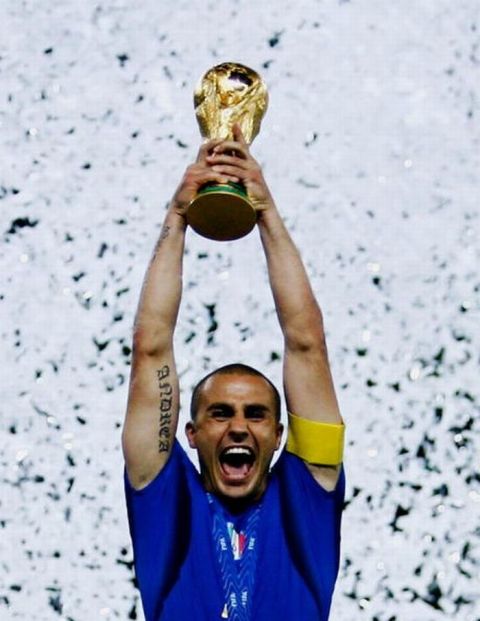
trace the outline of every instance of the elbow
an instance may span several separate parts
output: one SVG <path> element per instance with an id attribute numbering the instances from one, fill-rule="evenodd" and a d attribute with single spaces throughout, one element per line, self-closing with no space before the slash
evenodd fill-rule
<path id="1" fill-rule="evenodd" d="M 285 350 L 291 353 L 306 355 L 314 359 L 316 357 L 323 359 L 328 355 L 326 343 L 324 338 L 319 339 L 299 338 L 287 339 L 285 341 Z"/>
<path id="2" fill-rule="evenodd" d="M 289 350 L 304 353 L 313 353 L 317 352 L 321 354 L 325 353 L 327 349 L 322 320 L 318 320 L 309 324 L 299 327 L 295 327 L 285 330 L 285 345 Z"/>
<path id="3" fill-rule="evenodd" d="M 172 348 L 173 336 L 173 331 L 161 328 L 160 326 L 151 327 L 135 325 L 133 337 L 132 352 L 134 356 L 143 356 L 154 357 L 162 355 L 165 351 Z"/>

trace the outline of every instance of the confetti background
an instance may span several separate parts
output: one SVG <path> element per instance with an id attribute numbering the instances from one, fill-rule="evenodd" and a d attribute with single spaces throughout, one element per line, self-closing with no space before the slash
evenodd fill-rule
<path id="1" fill-rule="evenodd" d="M 348 431 L 346 466 L 349 483 L 343 529 L 342 561 L 331 621 L 479 621 L 480 478 L 478 465 L 480 256 L 478 234 L 480 34 L 480 6 L 476 0 L 300 0 L 296 3 L 237 0 L 158 2 L 63 0 L 47 3 L 5 0 L 0 9 L 1 376 L 0 619 L 30 621 L 144 619 L 134 578 L 123 491 L 120 437 L 128 384 L 132 321 L 143 276 L 168 201 L 200 142 L 192 105 L 193 87 L 206 69 L 227 59 L 242 62 L 260 71 L 269 86 L 271 105 L 252 151 L 263 166 L 280 210 L 302 252 L 325 315 L 333 370 Z M 188 233 L 184 295 L 177 334 L 177 352 L 185 411 L 192 384 L 214 366 L 241 358 L 281 382 L 281 343 L 257 232 L 236 243 L 217 244 Z"/>

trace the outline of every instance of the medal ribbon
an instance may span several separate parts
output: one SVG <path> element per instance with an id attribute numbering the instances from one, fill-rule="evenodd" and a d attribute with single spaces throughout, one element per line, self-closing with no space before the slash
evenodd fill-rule
<path id="1" fill-rule="evenodd" d="M 245 547 L 239 560 L 234 560 L 234 555 L 227 523 L 227 517 L 221 505 L 215 500 L 211 494 L 206 494 L 213 514 L 213 534 L 216 552 L 219 563 L 227 611 L 229 620 L 238 621 L 250 621 L 251 615 L 251 600 L 253 589 L 257 559 L 257 528 L 260 515 L 261 504 L 257 505 L 250 513 L 246 520 L 245 526 L 242 530 L 245 535 Z"/>

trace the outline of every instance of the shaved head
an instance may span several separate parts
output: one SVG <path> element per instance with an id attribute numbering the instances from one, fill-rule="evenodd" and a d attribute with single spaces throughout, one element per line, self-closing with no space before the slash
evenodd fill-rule
<path id="1" fill-rule="evenodd" d="M 201 379 L 194 388 L 192 394 L 190 410 L 191 419 L 195 420 L 202 391 L 207 381 L 212 377 L 216 375 L 248 375 L 262 378 L 267 383 L 271 390 L 275 406 L 276 421 L 280 421 L 281 401 L 279 393 L 277 389 L 271 381 L 262 373 L 254 368 L 242 363 L 233 363 L 221 367 L 211 372 Z"/>

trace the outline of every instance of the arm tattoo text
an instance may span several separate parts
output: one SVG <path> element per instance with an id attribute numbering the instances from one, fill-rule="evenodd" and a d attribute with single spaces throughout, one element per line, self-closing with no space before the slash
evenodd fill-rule
<path id="1" fill-rule="evenodd" d="M 172 403 L 172 397 L 173 389 L 169 380 L 170 372 L 168 365 L 164 365 L 161 369 L 157 370 L 157 380 L 160 393 L 159 414 L 159 440 L 158 449 L 160 453 L 169 451 L 171 444 Z"/>
<path id="2" fill-rule="evenodd" d="M 169 236 L 170 230 L 171 227 L 167 225 L 164 225 L 162 229 L 158 240 L 155 246 L 151 261 L 153 261 L 156 257 L 159 250 L 164 240 Z"/>

